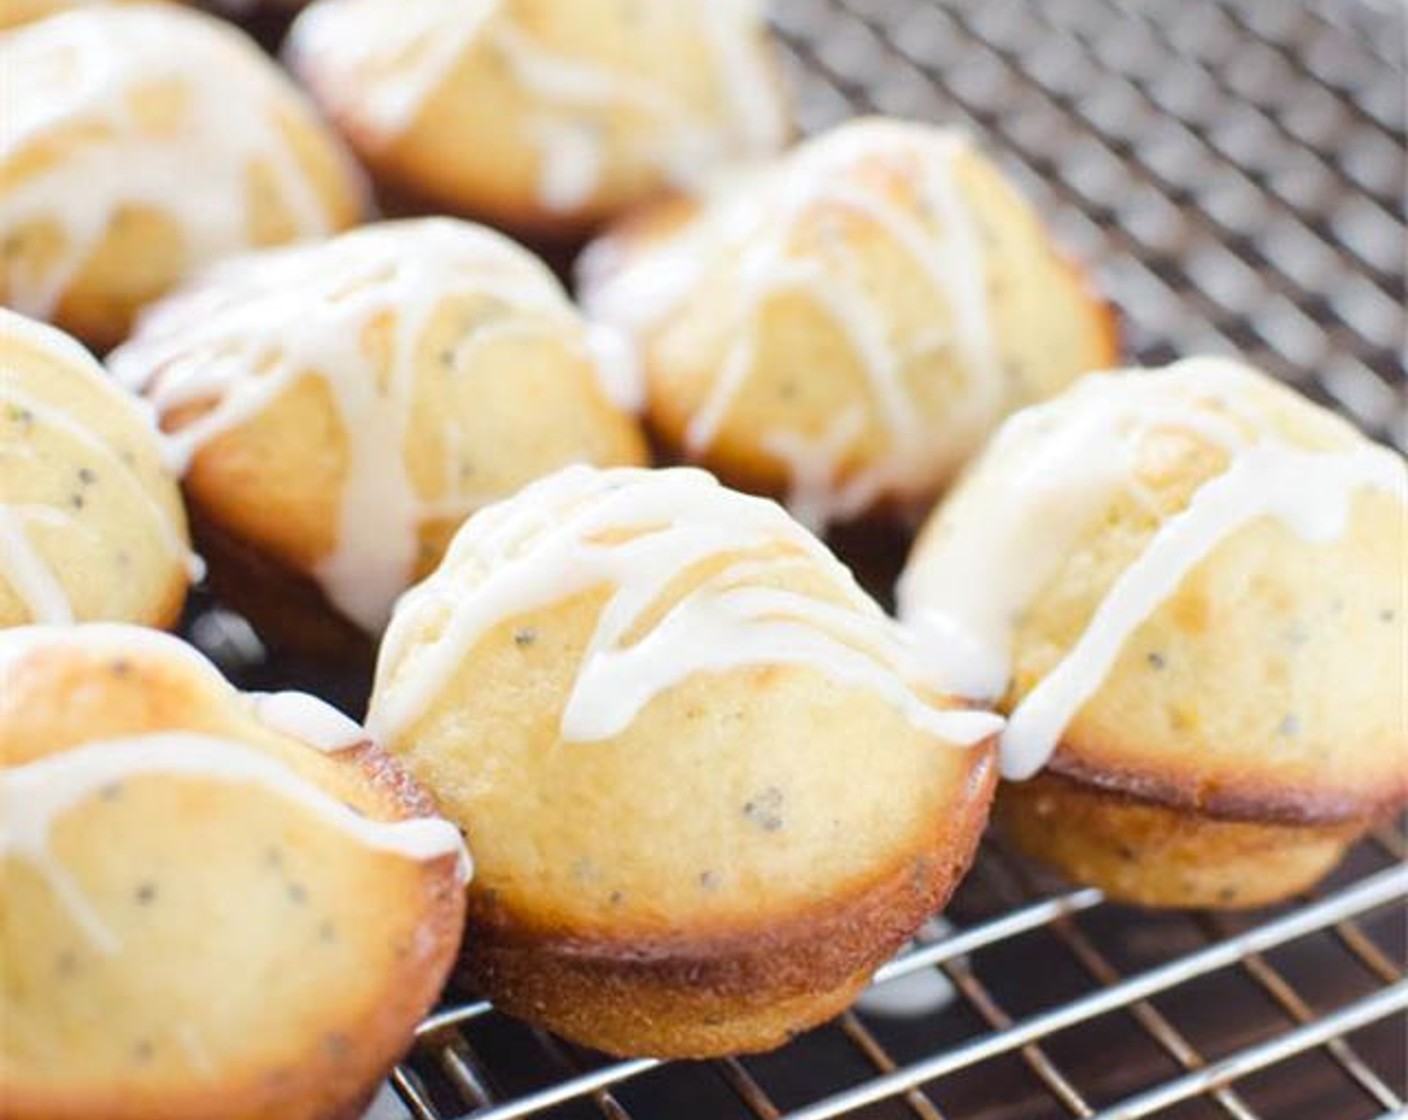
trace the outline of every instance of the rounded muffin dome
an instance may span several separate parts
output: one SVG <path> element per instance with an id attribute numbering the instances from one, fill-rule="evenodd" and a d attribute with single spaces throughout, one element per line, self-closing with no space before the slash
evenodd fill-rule
<path id="1" fill-rule="evenodd" d="M 1408 698 L 1401 684 L 1408 644 L 1403 544 L 1408 537 L 1408 472 L 1401 457 L 1366 440 L 1341 420 L 1243 364 L 1200 358 L 1159 371 L 1088 377 L 1061 397 L 1011 419 L 923 531 L 900 585 L 901 616 L 936 648 L 929 658 L 958 692 L 998 699 L 1010 716 L 1003 738 L 1004 772 L 1012 778 L 1043 777 L 1012 795 L 1054 831 L 1081 831 L 1055 808 L 1092 789 L 1222 822 L 1277 823 L 1329 830 L 1318 861 L 1301 866 L 1297 887 L 1324 870 L 1376 813 L 1401 805 L 1408 790 Z M 1155 901 L 1178 901 L 1204 886 L 1187 879 L 1167 886 L 1132 865 L 1102 886 Z M 1211 904 L 1257 901 L 1286 892 L 1286 881 L 1239 867 L 1243 882 L 1218 881 Z M 1204 851 L 1202 877 L 1211 881 L 1217 859 Z"/>
<path id="2" fill-rule="evenodd" d="M 72 628 L 26 627 L 0 632 L 0 872 L 5 904 L 0 909 L 0 1095 L 14 1120 L 100 1115 L 111 1120 L 160 1120 L 199 1116 L 213 1120 L 341 1120 L 364 1106 L 434 1000 L 457 950 L 468 866 L 457 829 L 432 815 L 430 801 L 353 723 L 306 695 L 239 695 L 203 658 L 175 638 L 134 627 L 91 624 Z"/>
<path id="3" fill-rule="evenodd" d="M 1081 373 L 1110 365 L 1116 349 L 1111 314 L 1054 248 L 1030 207 L 960 132 L 875 118 L 851 121 L 805 142 L 772 165 L 722 178 L 695 196 L 675 199 L 627 219 L 590 246 L 579 267 L 583 305 L 591 317 L 628 329 L 640 346 L 649 389 L 649 420 L 668 446 L 745 489 L 787 495 L 792 511 L 812 526 L 852 519 L 885 505 L 922 505 L 931 500 L 1009 411 L 1055 392 Z"/>
<path id="4" fill-rule="evenodd" d="M 63 333 L 0 308 L 0 627 L 88 620 L 131 621 L 159 627 L 174 624 L 180 613 L 189 581 L 199 566 L 190 552 L 185 517 L 173 475 L 164 459 L 164 447 L 148 412 L 111 383 L 95 359 Z"/>
<path id="5" fill-rule="evenodd" d="M 116 377 L 149 395 L 185 464 L 185 487 L 218 578 L 224 540 L 256 552 L 276 568 L 306 580 L 341 615 L 368 633 L 382 629 L 397 595 L 436 564 L 451 534 L 468 513 L 567 463 L 634 464 L 644 460 L 646 446 L 630 408 L 638 392 L 628 350 L 608 330 L 587 328 L 545 266 L 511 241 L 485 228 L 444 218 L 367 226 L 322 244 L 255 254 L 220 264 L 146 314 L 134 338 L 110 358 Z"/>
<path id="6" fill-rule="evenodd" d="M 915 667 L 905 638 L 828 552 L 775 504 L 726 490 L 698 470 L 600 471 L 577 467 L 553 475 L 467 521 L 438 570 L 401 600 L 383 645 L 368 719 L 375 734 L 432 790 L 451 819 L 472 823 L 478 871 L 469 899 L 475 933 L 467 964 L 475 980 L 500 1006 L 588 1044 L 618 1053 L 698 1056 L 764 1048 L 837 1012 L 949 892 L 972 856 L 992 787 L 990 740 L 1001 721 L 986 713 L 957 710 Z"/>
<path id="7" fill-rule="evenodd" d="M 6 112 L 0 116 L 0 301 L 27 314 L 50 320 L 100 348 L 121 341 L 136 311 L 204 262 L 242 249 L 322 236 L 355 222 L 364 208 L 364 189 L 351 161 L 295 88 L 244 34 L 221 21 L 174 5 L 96 5 L 31 24 L 0 39 L 0 71 L 6 75 Z"/>
<path id="8" fill-rule="evenodd" d="M 519 230 L 550 236 L 571 236 L 666 186 L 687 182 L 724 161 L 774 152 L 786 138 L 786 114 L 758 0 L 471 0 L 405 0 L 389 6 L 376 0 L 323 0 L 310 6 L 294 25 L 288 44 L 289 61 L 385 187 Z"/>

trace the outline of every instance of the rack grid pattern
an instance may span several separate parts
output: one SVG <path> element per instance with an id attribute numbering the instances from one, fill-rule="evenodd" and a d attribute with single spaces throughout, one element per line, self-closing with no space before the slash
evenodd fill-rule
<path id="1" fill-rule="evenodd" d="M 1355 1033 L 1375 1023 L 1391 1026 L 1408 1007 L 1408 985 L 1398 951 L 1384 948 L 1408 895 L 1404 838 L 1382 829 L 1355 854 L 1354 868 L 1318 896 L 1272 914 L 1241 917 L 1193 913 L 1163 920 L 1187 925 L 1189 951 L 1171 954 L 1139 972 L 1126 973 L 1115 964 L 1094 919 L 1106 905 L 1095 889 L 1051 890 L 1025 866 L 994 845 L 986 848 L 973 876 L 996 909 L 985 919 L 911 948 L 879 971 L 877 987 L 936 968 L 956 993 L 956 1003 L 926 1011 L 928 1022 L 966 1009 L 979 1028 L 952 1044 L 909 1058 L 897 1056 L 882 1037 L 887 1016 L 857 1009 L 772 1056 L 673 1066 L 647 1059 L 615 1061 L 592 1055 L 520 1024 L 509 1039 L 492 1037 L 511 1025 L 482 1000 L 451 1004 L 421 1025 L 414 1056 L 393 1075 L 394 1086 L 417 1120 L 515 1120 L 526 1117 L 633 1117 L 690 1115 L 778 1120 L 827 1120 L 834 1117 L 909 1117 L 957 1120 L 983 1106 L 985 1116 L 1067 1116 L 1122 1120 L 1157 1115 L 1272 1117 L 1278 1100 L 1297 1102 L 1303 1116 L 1396 1116 L 1404 1114 L 1403 1070 L 1379 1070 L 1356 1046 Z M 1266 1012 L 1246 1043 L 1220 1054 L 1199 1046 L 1161 1004 L 1161 996 L 1233 972 L 1265 996 Z M 1090 1065 L 1077 1077 L 1055 1045 L 1061 1035 L 1110 1016 L 1166 1056 L 1168 1074 L 1130 1090 L 1124 1079 Z M 1006 1005 L 1011 984 L 987 979 L 987 962 L 1001 949 L 1044 954 L 1043 967 L 1074 966 L 1085 982 L 1076 996 L 1018 1017 Z M 1338 1077 L 1309 1095 L 1243 1094 L 1238 1082 L 1312 1052 L 1331 1063 Z M 1298 989 L 1290 974 L 1303 965 L 1277 963 L 1278 953 L 1310 947 L 1317 965 L 1357 971 L 1361 995 L 1327 1008 Z M 488 1047 L 514 1046 L 515 1079 L 525 1072 L 539 1083 L 505 1094 Z M 832 1087 L 830 1066 L 843 1039 L 861 1076 Z M 967 1071 L 971 1078 L 955 1106 L 945 1099 L 946 1079 Z M 1122 935 L 1137 934 L 1140 918 L 1122 914 Z M 697 1085 L 701 1075 L 716 1081 L 714 1100 Z M 690 1082 L 675 1093 L 665 1081 L 687 1077 Z M 1202 1112 L 1164 1111 L 1202 1102 Z"/>
<path id="2" fill-rule="evenodd" d="M 966 125 L 1016 178 L 1120 307 L 1130 363 L 1159 364 L 1193 352 L 1237 352 L 1341 412 L 1374 436 L 1408 449 L 1405 191 L 1408 187 L 1408 7 L 1389 0 L 771 0 L 804 130 L 816 130 L 854 113 L 876 112 Z M 1408 1120 L 1408 852 L 1402 832 L 1385 827 L 1361 844 L 1313 898 L 1247 915 L 1137 912 L 1061 883 L 988 841 L 946 913 L 875 977 L 878 996 L 914 984 L 928 1002 L 897 1016 L 874 998 L 773 1054 L 704 1063 L 619 1062 L 566 1044 L 452 988 L 391 1083 L 414 1120 L 828 1120 L 1044 1120 L 1063 1117 L 1180 1120 Z M 304 686 L 357 710 L 367 682 L 285 659 L 267 663 L 247 624 L 207 601 L 192 612 L 187 633 L 247 688 Z M 282 19 L 257 28 L 276 43 Z"/>
<path id="3" fill-rule="evenodd" d="M 772 5 L 795 85 L 801 127 L 811 130 L 863 111 L 966 124 L 1017 178 L 1122 309 L 1130 360 L 1150 364 L 1205 350 L 1240 353 L 1335 407 L 1378 438 L 1408 446 L 1408 385 L 1404 384 L 1406 118 L 1408 15 L 1394 0 L 1303 0 L 1297 4 L 1238 0 L 780 0 Z M 795 1120 L 996 1117 L 1375 1117 L 1405 1113 L 1403 940 L 1408 888 L 1403 836 L 1380 830 L 1313 899 L 1253 916 L 1143 915 L 1106 904 L 1096 890 L 1062 887 L 989 842 L 949 911 L 955 928 L 923 939 L 876 976 L 879 988 L 928 973 L 931 989 L 951 985 L 952 1002 L 900 1019 L 860 1007 L 772 1055 L 704 1063 L 610 1061 L 501 1016 L 483 1001 L 453 999 L 421 1026 L 415 1051 L 392 1077 L 396 1091 L 417 1120 L 697 1116 Z"/>

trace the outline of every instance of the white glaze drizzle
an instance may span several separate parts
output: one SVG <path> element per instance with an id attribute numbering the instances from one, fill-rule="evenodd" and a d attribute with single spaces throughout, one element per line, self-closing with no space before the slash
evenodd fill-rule
<path id="1" fill-rule="evenodd" d="M 892 624 L 824 547 L 772 502 L 725 490 L 704 472 L 687 469 L 659 471 L 573 467 L 535 483 L 513 498 L 481 511 L 462 528 L 438 571 L 403 597 L 383 643 L 368 727 L 385 742 L 395 741 L 427 710 L 469 652 L 494 626 L 599 586 L 610 590 L 561 719 L 564 741 L 596 742 L 621 734 L 653 698 L 694 674 L 766 665 L 808 666 L 838 683 L 876 692 L 914 725 L 950 742 L 969 746 L 994 734 L 1002 722 L 988 713 L 945 709 L 936 703 L 906 634 Z M 671 607 L 642 637 L 626 642 L 672 581 L 694 565 L 724 557 L 729 560 Z M 767 585 L 791 565 L 824 575 L 838 602 Z M 467 564 L 483 574 L 469 587 L 461 570 Z M 423 630 L 434 621 L 437 636 L 426 640 Z"/>
<path id="2" fill-rule="evenodd" d="M 74 621 L 74 608 L 66 588 L 31 537 L 29 525 L 40 524 L 57 531 L 94 535 L 71 511 L 51 506 L 0 501 L 0 576 L 15 591 L 34 623 L 66 623 Z M 21 409 L 37 424 L 54 429 L 80 445 L 137 493 L 159 539 L 169 554 L 184 565 L 191 580 L 199 579 L 204 567 L 190 549 L 174 513 L 154 497 L 132 463 L 128 461 L 97 432 L 77 421 L 72 415 L 20 389 L 14 372 L 0 365 L 0 405 Z M 0 308 L 0 340 L 10 339 L 81 373 L 92 388 L 110 398 L 114 408 L 125 412 L 150 433 L 152 445 L 164 454 L 165 448 L 149 407 L 114 386 L 96 360 L 67 334 Z M 0 446 L 0 455 L 32 459 L 24 447 Z"/>
<path id="3" fill-rule="evenodd" d="M 121 382 L 148 395 L 163 415 L 184 405 L 213 401 L 212 410 L 173 434 L 172 441 L 185 465 L 211 440 L 253 418 L 304 375 L 320 377 L 329 389 L 347 438 L 349 469 L 343 488 L 335 549 L 320 561 L 314 573 L 334 604 L 370 633 L 381 630 L 396 597 L 413 578 L 421 526 L 433 517 L 463 517 L 485 500 L 467 493 L 448 454 L 444 490 L 453 497 L 434 503 L 419 494 L 407 468 L 406 445 L 418 375 L 417 353 L 431 318 L 449 295 L 470 294 L 486 296 L 505 308 L 504 317 L 473 328 L 453 357 L 458 369 L 470 369 L 474 348 L 504 334 L 558 335 L 576 343 L 611 401 L 635 403 L 640 395 L 625 346 L 584 325 L 553 276 L 535 257 L 492 230 L 448 219 L 424 219 L 365 227 L 316 246 L 267 251 L 219 263 L 188 289 L 157 305 L 143 318 L 136 336 L 112 355 L 108 365 Z M 377 355 L 368 349 L 366 328 L 386 315 L 396 317 L 385 379 L 380 378 Z"/>
<path id="4" fill-rule="evenodd" d="M 800 291 L 836 324 L 860 363 L 890 446 L 868 466 L 846 472 L 845 461 L 865 427 L 853 424 L 849 440 L 836 439 L 834 430 L 812 440 L 784 428 L 764 436 L 763 444 L 792 474 L 789 507 L 815 529 L 855 515 L 880 496 L 927 488 L 971 453 L 1008 407 L 1008 392 L 990 322 L 984 251 L 975 219 L 955 180 L 956 162 L 972 149 L 961 132 L 870 118 L 849 123 L 801 145 L 774 167 L 722 177 L 701 195 L 699 213 L 677 230 L 620 257 L 610 240 L 598 242 L 582 259 L 583 303 L 589 315 L 639 335 L 660 326 L 714 263 L 733 253 L 739 258 L 737 296 L 728 311 L 735 336 L 686 432 L 686 450 L 695 459 L 706 455 L 755 366 L 754 320 L 767 301 L 786 291 Z M 813 258 L 803 257 L 792 244 L 798 224 L 827 205 L 842 208 L 880 229 L 923 272 L 935 296 L 951 310 L 952 335 L 933 334 L 904 349 L 895 344 L 886 309 L 857 277 L 851 248 L 836 238 Z M 966 377 L 942 432 L 926 429 L 905 378 L 911 363 L 943 348 L 955 350 Z M 932 217 L 928 222 L 855 174 L 858 168 L 886 161 L 913 168 L 914 190 Z"/>
<path id="5" fill-rule="evenodd" d="M 359 724 L 317 697 L 294 691 L 282 691 L 273 693 L 249 693 L 257 719 L 272 730 L 301 742 L 323 753 L 336 753 L 368 743 L 370 736 Z"/>
<path id="6" fill-rule="evenodd" d="M 473 861 L 456 826 L 435 816 L 381 822 L 362 816 L 276 758 L 240 742 L 191 731 L 171 730 L 86 743 L 15 767 L 0 768 L 0 860 L 10 853 L 26 859 L 37 868 L 96 949 L 112 956 L 122 946 L 63 865 L 48 850 L 53 823 L 66 812 L 118 782 L 145 777 L 165 777 L 259 786 L 292 802 L 363 846 L 414 860 L 429 861 L 453 855 L 460 882 L 469 882 Z M 99 651 L 114 658 L 178 661 L 216 693 L 235 700 L 240 696 L 201 653 L 174 636 L 147 628 L 111 623 L 91 623 L 78 626 L 20 626 L 0 633 L 0 686 L 36 651 L 68 645 L 88 653 Z M 280 693 L 246 696 L 253 715 L 271 731 L 324 752 L 338 752 L 366 744 L 370 737 L 350 720 L 314 697 Z"/>
<path id="7" fill-rule="evenodd" d="M 49 316 L 121 210 L 146 207 L 161 212 L 180 226 L 188 260 L 199 263 L 249 245 L 247 198 L 252 167 L 263 166 L 300 237 L 320 237 L 330 232 L 330 218 L 276 122 L 276 113 L 312 114 L 297 90 L 218 21 L 165 5 L 101 7 L 59 15 L 15 30 L 0 45 L 0 64 L 12 93 L 0 118 L 0 166 L 9 167 L 32 146 L 72 130 L 85 130 L 64 158 L 0 191 L 0 233 L 35 222 L 57 222 L 65 238 L 59 256 L 43 276 L 24 275 L 12 266 L 7 276 L 9 295 L 17 309 L 41 318 Z M 141 124 L 128 97 L 133 88 L 177 84 L 187 99 L 184 110 L 158 128 Z M 344 174 L 356 179 L 349 160 Z"/>
<path id="8" fill-rule="evenodd" d="M 67 592 L 29 537 L 26 526 L 34 520 L 62 528 L 73 522 L 73 518 L 49 507 L 38 506 L 0 505 L 0 574 L 16 593 L 35 622 L 61 624 L 74 622 L 73 607 Z"/>
<path id="9" fill-rule="evenodd" d="M 367 848 L 423 862 L 453 855 L 460 862 L 458 873 L 466 882 L 470 871 L 462 838 L 454 825 L 438 817 L 379 821 L 360 815 L 280 761 L 234 741 L 187 731 L 174 731 L 92 742 L 0 771 L 0 858 L 13 854 L 29 860 L 55 885 L 49 837 L 53 822 L 104 789 L 121 782 L 154 776 L 260 787 L 292 803 Z M 72 891 L 54 887 L 89 934 L 99 927 L 91 907 L 74 909 Z M 111 931 L 94 939 L 99 947 L 110 953 L 116 948 Z"/>
<path id="10" fill-rule="evenodd" d="M 1108 590 L 1076 643 L 1016 706 L 1002 737 L 1003 773 L 1009 778 L 1027 778 L 1045 766 L 1070 721 L 1099 689 L 1131 634 L 1174 593 L 1193 568 L 1238 530 L 1269 517 L 1308 542 L 1325 542 L 1342 534 L 1355 493 L 1376 489 L 1408 502 L 1408 473 L 1401 458 L 1345 431 L 1334 450 L 1311 450 L 1288 443 L 1250 403 L 1264 388 L 1261 376 L 1236 362 L 1199 358 L 1160 371 L 1089 376 L 1060 399 L 1013 416 L 989 450 L 993 472 L 1003 469 L 1004 455 L 1015 459 L 1001 476 L 977 472 L 984 487 L 995 477 L 996 490 L 985 490 L 982 513 L 932 545 L 921 544 L 899 584 L 900 613 L 933 656 L 948 686 L 963 694 L 996 699 L 1010 683 L 1013 620 L 1053 576 L 1091 524 L 1121 493 L 1137 494 L 1137 444 L 1154 430 L 1182 431 L 1227 455 L 1227 467 L 1200 486 L 1184 509 L 1164 519 L 1151 539 Z"/>
<path id="11" fill-rule="evenodd" d="M 628 145 L 632 155 L 661 169 L 676 184 L 695 182 L 704 169 L 732 157 L 774 152 L 784 140 L 788 122 L 767 60 L 760 0 L 706 0 L 652 16 L 693 19 L 713 58 L 725 120 L 699 116 L 670 85 L 567 53 L 557 53 L 534 41 L 515 23 L 511 4 L 496 0 L 402 0 L 391 19 L 379 0 L 342 0 L 314 5 L 296 21 L 289 40 L 292 57 L 315 72 L 333 55 L 344 74 L 355 76 L 358 97 L 377 143 L 388 145 L 414 123 L 421 109 L 470 50 L 491 52 L 504 62 L 518 88 L 540 100 L 543 108 L 527 118 L 528 139 L 540 153 L 539 201 L 549 210 L 568 213 L 587 204 L 601 187 L 608 167 L 603 129 L 623 109 L 640 115 L 647 124 L 644 134 Z"/>

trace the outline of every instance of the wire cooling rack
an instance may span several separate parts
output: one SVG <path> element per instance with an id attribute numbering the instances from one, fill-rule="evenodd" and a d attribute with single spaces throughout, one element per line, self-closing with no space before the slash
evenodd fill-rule
<path id="1" fill-rule="evenodd" d="M 1238 352 L 1344 413 L 1377 438 L 1408 446 L 1408 390 L 1405 386 L 1405 10 L 1397 1 L 1339 0 L 773 0 L 805 129 L 865 111 L 967 124 L 1020 182 L 1121 307 L 1130 360 L 1151 365 L 1201 350 Z M 707 1063 L 616 1062 L 566 1044 L 453 989 L 391 1082 L 416 1120 L 548 1118 L 823 1120 L 828 1117 L 1015 1120 L 1065 1116 L 1333 1120 L 1407 1115 L 1404 946 L 1408 877 L 1403 836 L 1383 829 L 1358 847 L 1314 897 L 1251 915 L 1140 912 L 1106 904 L 1096 890 L 1067 888 L 989 841 L 947 912 L 948 929 L 934 927 L 877 976 L 876 997 L 773 1054 Z M 249 668 L 246 684 L 300 677 L 355 709 L 362 683 L 277 664 Z M 241 632 L 219 611 L 196 619 L 192 637 L 218 656 Z M 895 987 L 918 984 L 918 1005 L 896 1015 Z"/>
<path id="2" fill-rule="evenodd" d="M 1408 445 L 1404 364 L 1405 12 L 1398 4 L 1248 0 L 948 0 L 779 0 L 773 5 L 808 131 L 865 111 L 967 124 L 1003 162 L 1122 308 L 1130 359 L 1151 365 L 1202 350 L 1240 353 L 1346 414 L 1376 437 Z M 1380 831 L 1313 898 L 1259 915 L 1143 914 L 1105 904 L 1096 890 L 1064 888 L 989 843 L 948 912 L 953 931 L 903 953 L 876 977 L 880 992 L 928 975 L 927 1005 L 900 1016 L 862 1006 L 772 1055 L 699 1064 L 603 1060 L 501 1016 L 483 1001 L 452 1002 L 422 1026 L 416 1049 L 392 1081 L 418 1120 L 542 1117 L 874 1118 L 1213 1117 L 1337 1120 L 1405 1113 L 1404 922 L 1408 883 L 1402 836 Z"/>

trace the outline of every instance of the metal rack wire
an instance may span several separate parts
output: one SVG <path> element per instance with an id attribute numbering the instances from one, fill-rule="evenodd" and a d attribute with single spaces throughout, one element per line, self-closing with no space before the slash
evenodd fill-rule
<path id="1" fill-rule="evenodd" d="M 906 1062 L 892 1055 L 865 1011 L 850 1011 L 825 1031 L 845 1038 L 869 1073 L 799 1104 L 772 1096 L 762 1064 L 796 1063 L 803 1080 L 818 1071 L 805 1052 L 820 1040 L 806 1035 L 776 1057 L 712 1062 L 712 1072 L 732 1096 L 733 1111 L 696 1111 L 690 1115 L 825 1120 L 840 1116 L 953 1117 L 978 1114 L 950 1109 L 944 1098 L 945 1079 L 1016 1054 L 1045 1094 L 1025 1094 L 1029 1105 L 982 1114 L 1132 1118 L 1154 1115 L 1182 1102 L 1207 1102 L 1217 1115 L 1239 1118 L 1279 1115 L 1339 1117 L 1393 1115 L 1404 1106 L 1401 1068 L 1385 1075 L 1359 1050 L 1353 1032 L 1408 1009 L 1408 984 L 1401 966 L 1360 920 L 1400 912 L 1408 889 L 1402 837 L 1384 831 L 1356 855 L 1362 867 L 1316 898 L 1233 930 L 1236 920 L 1192 914 L 1179 919 L 1197 930 L 1205 944 L 1132 975 L 1122 975 L 1099 947 L 1087 919 L 1105 904 L 1094 889 L 1044 893 L 1025 868 L 997 849 L 986 851 L 975 875 L 999 880 L 998 894 L 1021 903 L 889 962 L 875 978 L 878 984 L 938 967 L 985 1026 L 963 1040 Z M 687 1069 L 696 1076 L 703 1067 L 667 1066 L 649 1059 L 599 1062 L 541 1033 L 523 1030 L 552 1079 L 522 1093 L 503 1095 L 474 1035 L 504 1026 L 487 1002 L 453 1004 L 423 1023 L 416 1052 L 394 1075 L 395 1087 L 420 1120 L 465 1116 L 493 1120 L 546 1116 L 674 1116 L 656 1084 L 633 1104 L 627 1092 Z M 1157 1004 L 1161 994 L 1238 969 L 1269 994 L 1280 1015 L 1267 1015 L 1250 1042 L 1225 1053 L 1204 1052 Z M 1050 1046 L 1063 1033 L 1115 1014 L 1167 1054 L 1179 1072 L 1125 1095 L 1110 1085 L 1089 1086 Z M 985 960 L 997 946 L 1019 946 L 1045 931 L 1087 975 L 1087 991 L 1019 1019 L 1006 1009 L 1007 994 L 985 979 Z M 1298 1112 L 1268 1112 L 1232 1083 L 1315 1050 L 1335 1065 L 1342 1083 L 1300 1100 Z M 1357 967 L 1371 983 L 1369 992 L 1331 1007 L 1315 1010 L 1272 955 L 1294 944 L 1313 946 L 1321 966 L 1340 953 L 1332 968 Z M 1141 920 L 1126 913 L 1120 922 L 1127 931 Z M 1011 1071 L 993 1069 L 994 1085 Z M 1318 1098 L 1327 1111 L 1312 1111 Z"/>
<path id="2" fill-rule="evenodd" d="M 1391 0 L 773 0 L 805 129 L 867 111 L 967 124 L 1018 180 L 1121 307 L 1130 361 L 1154 365 L 1199 350 L 1238 352 L 1342 412 L 1375 436 L 1408 448 L 1408 379 L 1404 371 L 1408 73 L 1408 9 Z M 862 1005 L 771 1055 L 702 1063 L 611 1060 L 579 1050 L 453 990 L 391 1082 L 415 1120 L 742 1118 L 746 1120 L 1115 1118 L 1341 1120 L 1408 1115 L 1407 867 L 1403 835 L 1380 829 L 1311 899 L 1254 915 L 1148 914 L 1108 905 L 1095 890 L 1064 887 L 989 841 L 947 912 L 953 931 L 923 940 L 877 974 L 878 988 L 915 976 L 943 976 L 954 997 L 900 1019 Z M 239 663 L 252 639 L 242 621 L 217 610 L 194 618 L 191 636 L 224 663 Z M 354 708 L 364 682 L 283 664 L 249 669 L 251 688 L 290 677 Z"/>
<path id="3" fill-rule="evenodd" d="M 866 110 L 965 123 L 999 156 L 1122 307 L 1131 359 L 1151 364 L 1200 350 L 1239 352 L 1343 412 L 1375 436 L 1408 446 L 1408 398 L 1401 349 L 1405 332 L 1405 9 L 1353 0 L 1268 4 L 1252 0 L 784 0 L 773 5 L 808 129 Z M 417 1120 L 679 1116 L 814 1120 L 836 1117 L 1269 1117 L 1344 1118 L 1405 1115 L 1403 935 L 1408 893 L 1403 837 L 1382 830 L 1312 899 L 1258 916 L 1144 915 L 1107 905 L 1096 890 L 1062 888 L 990 843 L 950 909 L 955 931 L 911 950 L 880 970 L 877 985 L 936 969 L 955 989 L 956 1001 L 902 1021 L 856 1009 L 772 1055 L 702 1064 L 604 1060 L 502 1017 L 483 1001 L 452 1001 L 422 1025 L 416 1048 L 392 1083 Z"/>

